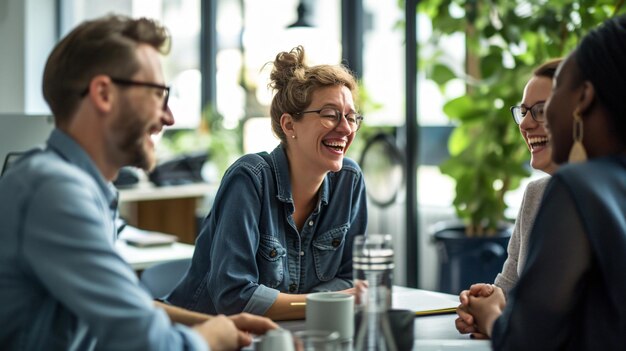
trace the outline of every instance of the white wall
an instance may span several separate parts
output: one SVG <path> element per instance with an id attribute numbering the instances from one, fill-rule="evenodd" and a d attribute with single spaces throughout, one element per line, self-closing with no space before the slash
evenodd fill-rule
<path id="1" fill-rule="evenodd" d="M 43 98 L 41 89 L 43 72 L 47 58 L 57 41 L 56 34 L 55 1 L 47 0 L 25 0 L 26 7 L 25 26 L 25 38 L 26 42 L 25 53 L 26 70 L 24 73 L 26 83 L 25 92 L 25 113 L 32 114 L 49 113 L 49 109 Z"/>
<path id="2" fill-rule="evenodd" d="M 432 226 L 440 221 L 446 221 L 456 218 L 452 206 L 420 205 L 418 211 L 419 239 L 419 275 L 418 288 L 430 290 L 437 290 L 439 271 L 437 248 L 432 236 Z M 381 209 L 372 204 L 368 198 L 368 233 L 379 233 L 392 234 L 395 254 L 394 285 L 405 285 L 407 268 L 405 263 L 406 257 L 406 241 L 405 211 L 404 207 L 406 203 L 403 199 L 385 209 Z M 409 235 L 416 235 L 414 232 Z"/>
<path id="3" fill-rule="evenodd" d="M 24 72 L 24 33 L 23 26 L 24 10 L 25 4 L 19 0 L 2 0 L 0 3 L 0 46 L 2 49 L 0 52 L 0 112 L 24 112 L 24 89 L 25 85 Z"/>
<path id="4" fill-rule="evenodd" d="M 0 0 L 0 55 L 0 113 L 12 113 L 45 114 L 50 112 L 41 95 L 41 83 L 43 70 L 47 56 L 55 43 L 55 12 L 54 1 L 48 0 Z"/>
<path id="5" fill-rule="evenodd" d="M 368 219 L 367 234 L 390 234 L 392 238 L 394 250 L 394 260 L 395 266 L 393 280 L 393 285 L 406 285 L 406 276 L 407 272 L 406 261 L 406 234 L 405 211 L 404 207 L 406 204 L 402 195 L 399 200 L 385 208 L 381 208 L 371 202 L 368 195 Z"/>

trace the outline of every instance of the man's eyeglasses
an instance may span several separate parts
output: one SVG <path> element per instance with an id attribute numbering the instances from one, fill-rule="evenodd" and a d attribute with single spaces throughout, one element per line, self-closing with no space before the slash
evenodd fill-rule
<path id="1" fill-rule="evenodd" d="M 159 93 L 159 97 L 163 99 L 163 105 L 162 107 L 163 111 L 167 111 L 169 97 L 170 93 L 170 87 L 164 85 L 153 83 L 130 80 L 118 78 L 111 78 L 111 81 L 116 84 L 126 86 L 138 86 L 152 88 L 157 89 Z M 80 96 L 83 97 L 89 92 L 89 86 L 82 91 Z"/>
<path id="2" fill-rule="evenodd" d="M 545 101 L 539 101 L 530 107 L 526 107 L 525 105 L 516 106 L 512 106 L 510 109 L 511 113 L 516 124 L 520 125 L 525 115 L 530 111 L 531 116 L 536 122 L 541 123 L 545 122 L 545 118 L 544 109 Z"/>
<path id="3" fill-rule="evenodd" d="M 349 113 L 344 115 L 338 110 L 334 108 L 323 108 L 316 110 L 311 110 L 293 113 L 297 115 L 301 115 L 307 113 L 318 113 L 320 116 L 320 121 L 323 126 L 330 129 L 334 129 L 340 122 L 342 117 L 345 117 L 349 125 L 352 132 L 356 132 L 360 127 L 364 117 L 356 113 Z"/>

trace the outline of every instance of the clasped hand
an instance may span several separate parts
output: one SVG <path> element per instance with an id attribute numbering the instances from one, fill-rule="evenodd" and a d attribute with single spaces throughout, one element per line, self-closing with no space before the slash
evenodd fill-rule
<path id="1" fill-rule="evenodd" d="M 494 285 L 481 283 L 472 285 L 469 289 L 461 292 L 459 296 L 460 304 L 457 308 L 458 317 L 455 321 L 455 325 L 458 331 L 463 334 L 471 333 L 473 338 L 482 339 L 490 338 L 493 323 L 500 315 L 506 303 L 505 297 L 502 289 Z"/>

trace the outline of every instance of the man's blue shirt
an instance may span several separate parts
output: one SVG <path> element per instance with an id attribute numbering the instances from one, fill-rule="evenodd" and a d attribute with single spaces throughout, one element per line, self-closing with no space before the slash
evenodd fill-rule
<path id="1" fill-rule="evenodd" d="M 365 234 L 367 222 L 366 193 L 361 170 L 355 162 L 346 158 L 340 171 L 327 173 L 319 192 L 317 206 L 306 221 L 301 231 L 297 230 L 293 217 L 294 207 L 291 189 L 288 160 L 284 148 L 280 145 L 270 154 L 248 154 L 236 161 L 225 174 L 215 198 L 213 208 L 205 220 L 196 247 L 191 268 L 184 279 L 167 299 L 175 305 L 202 312 L 228 314 L 246 312 L 263 315 L 277 299 L 279 292 L 298 294 L 320 291 L 335 291 L 352 287 L 352 246 L 354 235 Z"/>
<path id="2" fill-rule="evenodd" d="M 172 326 L 166 312 L 155 308 L 150 297 L 139 285 L 135 273 L 113 248 L 116 235 L 117 193 L 110 183 L 105 180 L 84 150 L 65 133 L 55 128 L 49 139 L 46 150 L 33 151 L 19 160 L 0 180 L 0 299 L 0 343 L 2 350 L 87 350 L 95 348 L 106 350 L 164 350 L 207 349 L 199 335 L 184 326 Z"/>

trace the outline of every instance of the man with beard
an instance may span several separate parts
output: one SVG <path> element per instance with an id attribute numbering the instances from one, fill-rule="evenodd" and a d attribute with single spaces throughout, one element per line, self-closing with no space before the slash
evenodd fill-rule
<path id="1" fill-rule="evenodd" d="M 45 150 L 34 150 L 20 159 L 0 180 L 0 285 L 0 324 L 0 344 L 3 350 L 92 350 L 167 350 L 200 349 L 226 350 L 237 349 L 252 342 L 246 331 L 261 333 L 277 326 L 268 319 L 244 314 L 230 317 L 212 317 L 167 306 L 156 307 L 148 294 L 139 287 L 136 275 L 115 251 L 117 204 L 117 193 L 111 184 L 121 167 L 129 165 L 149 170 L 155 166 L 153 136 L 175 121 L 167 105 L 169 89 L 165 84 L 159 55 L 168 52 L 169 37 L 166 29 L 151 20 L 111 16 L 82 23 L 54 48 L 46 64 L 43 80 L 43 93 L 55 117 L 56 129 L 50 134 Z M 184 321 L 191 328 L 171 322 Z"/>

